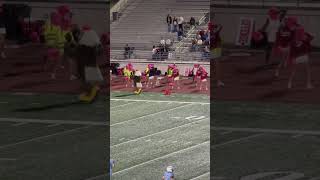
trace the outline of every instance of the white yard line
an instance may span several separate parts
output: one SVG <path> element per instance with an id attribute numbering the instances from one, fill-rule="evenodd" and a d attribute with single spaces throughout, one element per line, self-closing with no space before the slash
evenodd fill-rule
<path id="1" fill-rule="evenodd" d="M 24 125 L 29 123 L 27 122 L 18 122 L 18 123 L 11 125 L 14 126 L 19 126 Z"/>
<path id="2" fill-rule="evenodd" d="M 82 121 L 64 120 L 51 120 L 35 119 L 31 119 L 13 118 L 0 118 L 0 122 L 9 122 L 26 123 L 35 123 L 52 124 L 66 124 L 79 125 L 83 125 L 100 126 L 105 126 L 109 124 L 106 122 L 102 122 L 86 121 Z"/>
<path id="3" fill-rule="evenodd" d="M 0 161 L 16 161 L 18 159 L 10 158 L 0 158 Z"/>
<path id="4" fill-rule="evenodd" d="M 137 103 L 135 102 L 130 102 L 128 103 L 116 106 L 110 107 L 110 110 L 113 109 L 126 106 L 130 104 Z"/>
<path id="5" fill-rule="evenodd" d="M 189 180 L 195 180 L 199 179 L 208 175 L 210 175 L 210 172 L 208 172 L 206 173 L 201 175 L 193 178 Z M 214 179 L 215 179 L 215 178 L 214 177 Z"/>
<path id="6" fill-rule="evenodd" d="M 55 127 L 60 125 L 62 124 L 57 124 L 59 123 L 55 124 L 50 124 L 46 127 Z"/>
<path id="7" fill-rule="evenodd" d="M 142 116 L 132 119 L 124 121 L 117 123 L 111 124 L 110 127 L 111 127 L 124 124 L 127 123 L 143 118 L 147 117 L 152 116 L 166 112 L 178 109 L 183 108 L 187 106 L 194 105 L 192 104 L 187 104 L 185 105 L 184 105 L 173 108 L 160 111 L 159 111 L 155 113 L 150 114 Z"/>
<path id="8" fill-rule="evenodd" d="M 130 99 L 109 99 L 112 101 L 126 101 L 131 102 L 129 101 L 140 102 L 153 102 L 158 103 L 156 102 L 161 103 L 174 103 L 189 104 L 195 104 L 210 105 L 210 102 L 198 102 L 182 101 L 166 101 L 150 100 L 146 100 Z"/>
<path id="9" fill-rule="evenodd" d="M 291 130 L 271 129 L 253 128 L 242 128 L 224 127 L 213 127 L 210 129 L 215 130 L 222 130 L 229 131 L 244 132 L 261 133 L 281 134 L 288 134 L 295 135 L 299 134 L 306 135 L 316 135 L 316 136 L 320 135 L 320 131 L 316 131 L 300 130 Z"/>
<path id="10" fill-rule="evenodd" d="M 265 135 L 264 133 L 260 133 L 262 134 L 257 134 L 241 138 L 235 139 L 228 141 L 226 141 L 226 142 L 211 146 L 215 149 L 226 145 L 227 145 L 240 142 L 243 141 L 251 139 Z"/>
<path id="11" fill-rule="evenodd" d="M 189 147 L 181 150 L 177 151 L 174 152 L 157 158 L 141 163 L 134 166 L 132 166 L 128 168 L 118 171 L 112 174 L 115 175 L 119 174 L 121 173 L 135 168 L 152 162 L 169 157 L 173 155 L 174 155 L 185 152 L 186 151 L 196 148 L 200 146 L 202 146 L 206 144 L 210 143 L 210 141 L 205 141 L 205 142 L 198 144 L 194 146 Z M 104 177 L 106 177 L 106 174 L 101 174 L 103 175 L 100 175 L 86 179 L 84 180 L 93 180 L 98 179 Z"/>
<path id="12" fill-rule="evenodd" d="M 63 131 L 56 133 L 48 135 L 43 136 L 30 139 L 22 141 L 15 143 L 4 145 L 0 146 L 0 149 L 2 149 L 15 146 L 18 145 L 27 143 L 41 140 L 52 137 L 61 135 L 70 133 L 83 129 L 91 127 L 92 126 L 83 126 L 85 127 L 76 128 L 68 130 Z"/>
<path id="13" fill-rule="evenodd" d="M 202 121 L 209 120 L 207 119 L 203 119 L 201 120 L 200 120 L 192 122 L 187 123 L 176 127 L 172 128 L 157 132 L 158 133 L 155 133 L 144 136 L 134 139 L 132 139 L 128 141 L 124 142 L 114 145 L 111 146 L 111 148 L 114 148 L 119 146 L 125 144 L 136 141 L 150 137 L 156 135 L 168 132 L 174 130 L 185 127 L 192 126 L 190 125 L 198 123 Z"/>

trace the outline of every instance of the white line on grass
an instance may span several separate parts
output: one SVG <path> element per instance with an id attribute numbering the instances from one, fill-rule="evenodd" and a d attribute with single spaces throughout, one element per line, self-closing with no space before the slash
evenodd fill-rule
<path id="1" fill-rule="evenodd" d="M 68 130 L 67 130 L 52 134 L 43 136 L 30 139 L 22 141 L 15 143 L 4 145 L 0 146 L 0 149 L 2 149 L 15 146 L 18 145 L 27 143 L 41 140 L 55 136 L 71 133 L 79 130 L 91 127 L 92 126 L 86 126 L 82 127 L 76 128 Z"/>
<path id="2" fill-rule="evenodd" d="M 235 139 L 222 143 L 215 145 L 212 146 L 214 149 L 217 148 L 227 145 L 240 142 L 242 141 L 251 139 L 265 135 L 264 133 L 260 133 L 262 134 L 257 134 L 241 138 Z"/>
<path id="3" fill-rule="evenodd" d="M 205 103 L 207 102 L 195 102 L 179 101 L 166 101 L 150 100 L 145 100 L 129 99 L 109 99 L 112 101 L 127 101 L 142 102 L 147 102 L 162 103 L 174 103 L 189 104 L 195 104 L 210 105 L 210 103 L 209 102 Z"/>
<path id="4" fill-rule="evenodd" d="M 106 122 L 102 122 L 86 121 L 82 121 L 64 120 L 49 120 L 35 119 L 31 119 L 13 118 L 0 118 L 0 122 L 9 122 L 26 123 L 35 123 L 52 124 L 65 124 L 80 125 L 84 125 L 101 126 L 105 126 L 109 124 Z"/>
<path id="5" fill-rule="evenodd" d="M 172 153 L 170 153 L 166 155 L 150 160 L 136 165 L 130 167 L 116 172 L 115 171 L 114 175 L 119 174 L 121 173 L 129 170 L 146 164 L 162 159 L 169 157 L 176 154 L 182 153 L 189 150 L 196 148 L 200 146 L 202 146 L 206 144 L 210 143 L 210 141 L 206 141 L 204 142 L 187 148 L 181 149 L 183 150 L 176 151 Z"/>
<path id="6" fill-rule="evenodd" d="M 300 130 L 287 130 L 275 129 L 271 129 L 253 128 L 241 128 L 223 127 L 213 127 L 210 129 L 217 130 L 235 131 L 238 132 L 245 132 L 262 133 L 280 134 L 289 134 L 294 135 L 298 134 L 307 135 L 314 135 L 318 136 L 320 135 L 320 131 L 316 131 Z"/>
<path id="7" fill-rule="evenodd" d="M 207 172 L 207 173 L 201 175 L 193 178 L 189 180 L 196 180 L 200 178 L 204 177 L 211 174 L 209 173 L 211 172 Z"/>
<path id="8" fill-rule="evenodd" d="M 59 123 L 55 124 L 50 124 L 46 127 L 55 127 L 60 125 L 62 124 L 57 124 Z"/>
<path id="9" fill-rule="evenodd" d="M 225 135 L 233 133 L 233 131 L 224 131 L 226 132 L 222 132 L 221 135 Z"/>
<path id="10" fill-rule="evenodd" d="M 114 148 L 119 146 L 125 144 L 136 141 L 146 138 L 156 135 L 171 131 L 177 129 L 190 126 L 193 124 L 200 123 L 198 122 L 204 121 L 209 119 L 203 119 L 201 120 L 200 120 L 192 122 L 187 123 L 173 128 L 168 129 L 155 133 L 151 134 L 141 137 L 134 139 L 124 142 L 114 145 L 111 146 L 111 148 Z M 120 140 L 121 142 L 121 139 Z"/>
<path id="11" fill-rule="evenodd" d="M 187 151 L 191 149 L 193 149 L 206 144 L 210 143 L 210 141 L 205 141 L 205 142 L 198 144 L 194 146 L 189 147 L 181 150 L 177 151 L 174 152 L 157 158 L 141 163 L 134 166 L 132 166 L 128 168 L 118 171 L 112 174 L 114 175 L 124 172 L 137 167 L 150 163 L 154 161 L 155 161 L 172 156 L 173 155 Z M 97 179 L 108 176 L 105 174 L 101 174 L 103 175 L 100 175 L 86 179 L 84 180 L 93 180 Z"/>
<path id="12" fill-rule="evenodd" d="M 20 122 L 12 125 L 13 126 L 19 126 L 24 125 L 29 123 L 27 122 Z"/>
<path id="13" fill-rule="evenodd" d="M 187 104 L 185 105 L 184 105 L 173 108 L 160 111 L 159 111 L 155 113 L 150 114 L 142 116 L 132 119 L 124 121 L 117 123 L 111 124 L 110 127 L 112 127 L 118 125 L 124 124 L 130 122 L 143 118 L 147 117 L 152 116 L 166 112 L 174 110 L 188 106 L 192 105 L 194 104 Z"/>
<path id="14" fill-rule="evenodd" d="M 123 104 L 118 106 L 110 107 L 110 111 L 112 109 L 121 107 L 126 106 L 130 104 L 137 103 L 135 102 L 128 102 L 130 103 Z"/>
<path id="15" fill-rule="evenodd" d="M 0 161 L 16 161 L 18 159 L 10 158 L 0 158 Z"/>

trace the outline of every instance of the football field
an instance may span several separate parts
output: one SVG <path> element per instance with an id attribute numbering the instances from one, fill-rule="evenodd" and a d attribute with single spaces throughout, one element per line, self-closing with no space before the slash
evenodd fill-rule
<path id="1" fill-rule="evenodd" d="M 172 165 L 175 169 L 175 174 L 177 179 L 209 179 L 210 163 L 210 108 L 209 97 L 205 95 L 194 95 L 174 94 L 168 97 L 158 93 L 144 93 L 138 96 L 117 92 L 111 96 L 111 122 L 110 126 L 111 136 L 111 156 L 116 162 L 112 179 L 122 179 L 141 180 L 160 179 L 165 171 L 166 166 Z"/>
<path id="2" fill-rule="evenodd" d="M 320 160 L 320 116 L 319 105 L 286 104 L 278 103 L 235 102 L 228 102 L 218 101 L 213 103 L 214 122 L 215 126 L 211 128 L 215 143 L 210 147 L 215 158 L 215 162 L 213 163 L 214 175 L 224 179 L 231 180 L 239 179 L 244 180 L 311 180 L 320 179 L 320 172 L 319 168 Z"/>
<path id="3" fill-rule="evenodd" d="M 36 180 L 34 179 L 51 180 L 55 179 L 64 180 L 74 180 L 85 179 L 106 172 L 107 168 L 106 138 L 108 133 L 106 111 L 106 103 L 105 98 L 101 97 L 93 104 L 87 104 L 79 103 L 75 95 L 40 94 L 22 93 L 1 93 L 0 98 L 0 168 L 0 179 L 13 180 Z"/>

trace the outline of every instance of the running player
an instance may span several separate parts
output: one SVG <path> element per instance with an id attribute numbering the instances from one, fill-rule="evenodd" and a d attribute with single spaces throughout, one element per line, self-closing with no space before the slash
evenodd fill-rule
<path id="1" fill-rule="evenodd" d="M 110 172 L 109 170 L 110 174 L 110 179 L 112 176 L 112 169 L 113 169 L 115 165 L 115 161 L 111 159 L 110 160 L 109 164 L 110 168 Z"/>
<path id="2" fill-rule="evenodd" d="M 162 178 L 162 180 L 174 180 L 173 166 L 172 168 L 172 166 L 168 166 L 166 169 L 166 170 Z"/>

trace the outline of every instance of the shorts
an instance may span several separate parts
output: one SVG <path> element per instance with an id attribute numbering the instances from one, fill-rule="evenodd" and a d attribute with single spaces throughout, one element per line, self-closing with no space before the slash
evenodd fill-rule
<path id="1" fill-rule="evenodd" d="M 142 83 L 140 82 L 138 83 L 136 83 L 136 87 L 138 88 L 142 88 Z"/>
<path id="2" fill-rule="evenodd" d="M 175 76 L 174 81 L 178 81 L 180 78 L 178 77 L 180 76 L 176 77 Z"/>
<path id="3" fill-rule="evenodd" d="M 207 82 L 207 79 L 201 79 L 201 82 Z"/>
<path id="4" fill-rule="evenodd" d="M 310 60 L 309 59 L 308 55 L 302 55 L 304 56 L 300 56 L 295 59 L 295 63 L 297 64 L 306 63 Z"/>
<path id="5" fill-rule="evenodd" d="M 154 79 L 154 76 L 150 76 L 149 79 L 150 80 Z"/>

